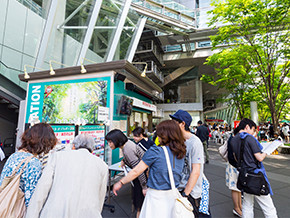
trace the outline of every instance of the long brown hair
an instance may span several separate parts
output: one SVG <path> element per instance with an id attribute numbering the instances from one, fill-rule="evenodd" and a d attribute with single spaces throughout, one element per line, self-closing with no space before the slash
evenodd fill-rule
<path id="1" fill-rule="evenodd" d="M 36 154 L 47 153 L 52 149 L 53 149 L 57 142 L 57 139 L 52 128 L 49 124 L 43 123 L 39 123 L 26 130 L 22 136 L 22 144 L 19 148 L 20 151 L 20 149 L 24 149 L 33 154 Z"/>
<path id="2" fill-rule="evenodd" d="M 160 139 L 160 144 L 169 146 L 170 149 L 177 158 L 180 159 L 184 157 L 186 153 L 186 148 L 185 143 L 184 145 L 185 140 L 179 126 L 176 121 L 172 120 L 165 120 L 158 124 L 156 128 L 156 133 L 157 135 Z"/>

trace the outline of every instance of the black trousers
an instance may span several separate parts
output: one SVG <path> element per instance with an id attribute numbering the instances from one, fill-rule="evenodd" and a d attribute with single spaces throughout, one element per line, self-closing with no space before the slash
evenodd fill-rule
<path id="1" fill-rule="evenodd" d="M 195 199 L 190 195 L 189 194 L 188 199 L 191 203 L 194 209 L 193 213 L 194 213 L 195 218 L 202 217 L 211 217 L 211 215 L 204 214 L 199 212 L 199 210 L 201 198 Z"/>

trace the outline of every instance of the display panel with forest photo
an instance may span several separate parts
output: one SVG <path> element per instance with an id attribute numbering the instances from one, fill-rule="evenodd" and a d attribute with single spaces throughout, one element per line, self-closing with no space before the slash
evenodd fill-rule
<path id="1" fill-rule="evenodd" d="M 105 80 L 101 80 L 99 81 L 85 82 L 73 83 L 55 84 L 45 85 L 44 92 L 42 119 L 43 122 L 54 123 L 75 123 L 81 120 L 91 124 L 97 123 L 98 110 L 98 106 L 107 107 L 107 91 L 108 82 Z"/>

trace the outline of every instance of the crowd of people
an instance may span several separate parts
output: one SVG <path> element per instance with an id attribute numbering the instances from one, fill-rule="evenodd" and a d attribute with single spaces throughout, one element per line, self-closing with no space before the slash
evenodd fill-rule
<path id="1" fill-rule="evenodd" d="M 258 127 L 257 128 L 258 132 L 257 137 L 259 141 L 272 141 L 276 139 L 284 140 L 285 143 L 290 143 L 290 128 L 288 123 L 284 122 L 285 123 L 280 123 L 277 128 L 278 129 L 275 133 L 272 123 L 260 123 Z M 214 123 L 213 125 L 207 124 L 209 125 L 204 124 L 208 129 L 210 132 L 210 137 L 215 143 L 219 143 L 222 144 L 227 140 L 228 140 L 230 136 L 233 132 L 233 128 L 231 128 L 231 125 L 225 124 L 220 124 Z M 192 132 L 196 133 L 197 128 L 193 126 Z"/>
<path id="2" fill-rule="evenodd" d="M 194 209 L 193 212 L 195 217 L 211 217 L 209 203 L 209 182 L 204 173 L 204 164 L 209 163 L 208 144 L 210 137 L 216 138 L 217 132 L 219 127 L 215 126 L 213 132 L 210 127 L 200 121 L 194 133 L 190 128 L 192 121 L 191 115 L 183 110 L 179 110 L 174 114 L 170 115 L 171 120 L 166 120 L 159 123 L 156 128 L 154 141 L 150 140 L 142 128 L 137 126 L 132 132 L 135 143 L 131 140 L 119 129 L 114 129 L 106 134 L 105 139 L 112 150 L 117 148 L 121 149 L 123 156 L 121 166 L 127 166 L 132 170 L 113 185 L 113 193 L 117 196 L 120 189 L 127 183 L 132 183 L 132 200 L 136 213 L 136 217 L 147 218 L 168 218 L 172 217 L 176 198 L 171 186 L 165 153 L 168 153 L 175 185 L 183 197 L 188 199 Z M 104 161 L 92 154 L 94 139 L 88 135 L 80 134 L 74 139 L 72 149 L 64 148 L 56 148 L 57 140 L 49 124 L 39 123 L 26 130 L 22 137 L 22 144 L 18 151 L 11 155 L 6 162 L 0 177 L 0 186 L 6 177 L 10 176 L 17 166 L 29 157 L 30 159 L 21 177 L 20 188 L 24 194 L 26 208 L 26 217 L 100 217 L 105 199 L 107 189 L 108 167 Z M 222 139 L 228 143 L 228 152 L 234 156 L 239 164 L 235 165 L 228 161 L 226 171 L 226 184 L 231 191 L 234 206 L 233 213 L 239 217 L 254 217 L 253 210 L 254 198 L 261 207 L 265 217 L 277 217 L 277 213 L 271 197 L 273 193 L 264 168 L 262 162 L 266 156 L 262 151 L 261 145 L 255 137 L 257 127 L 255 123 L 248 119 L 243 119 L 232 135 L 228 126 Z M 243 192 L 237 188 L 239 171 L 256 172 L 261 172 L 266 179 L 269 194 L 258 196 L 249 193 Z M 245 151 L 241 153 L 241 145 Z M 241 194 L 245 198 L 242 202 Z"/>

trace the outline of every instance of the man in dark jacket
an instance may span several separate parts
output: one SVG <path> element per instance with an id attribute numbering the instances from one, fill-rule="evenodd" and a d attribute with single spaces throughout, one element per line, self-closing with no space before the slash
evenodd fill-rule
<path id="1" fill-rule="evenodd" d="M 198 121 L 198 125 L 196 134 L 200 139 L 203 144 L 205 154 L 206 158 L 206 162 L 204 163 L 209 163 L 209 155 L 207 149 L 208 147 L 207 143 L 209 136 L 209 132 L 207 128 L 203 124 L 202 126 L 202 121 L 200 121 L 202 120 Z"/>

